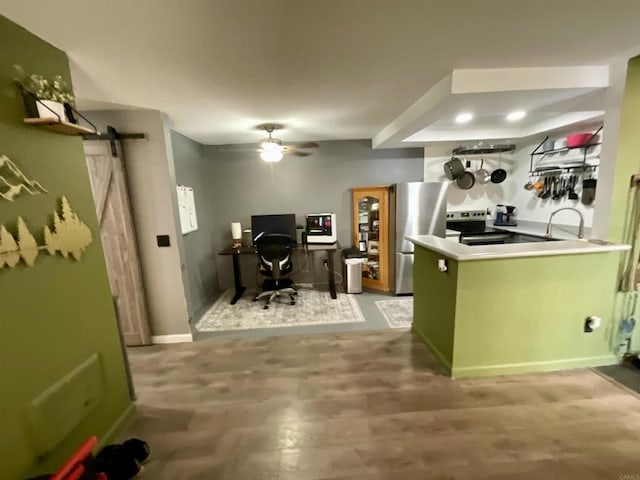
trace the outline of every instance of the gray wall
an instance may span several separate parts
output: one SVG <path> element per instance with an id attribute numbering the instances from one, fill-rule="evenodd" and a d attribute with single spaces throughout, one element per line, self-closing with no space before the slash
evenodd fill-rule
<path id="1" fill-rule="evenodd" d="M 184 266 L 185 287 L 190 316 L 197 319 L 210 302 L 218 288 L 216 260 L 216 253 L 213 249 L 215 212 L 210 200 L 212 180 L 210 170 L 206 168 L 207 159 L 203 157 L 203 146 L 196 142 L 172 130 L 171 139 L 176 179 L 177 184 L 193 187 L 198 221 L 198 230 L 183 236 L 183 255 L 182 262 Z"/>
<path id="2" fill-rule="evenodd" d="M 423 148 L 371 150 L 369 140 L 320 142 L 320 147 L 309 157 L 286 156 L 279 164 L 270 165 L 262 161 L 256 152 L 245 146 L 206 146 L 202 149 L 206 158 L 206 181 L 209 186 L 208 197 L 213 213 L 213 229 L 212 244 L 215 252 L 231 243 L 230 222 L 241 222 L 243 229 L 250 228 L 250 218 L 252 214 L 295 213 L 299 224 L 303 222 L 305 213 L 335 212 L 337 216 L 338 238 L 343 247 L 352 246 L 352 211 L 351 188 L 358 186 L 384 185 L 398 182 L 419 181 L 423 180 Z M 229 257 L 217 257 L 219 288 L 231 288 L 233 284 L 231 261 Z M 255 278 L 254 263 L 245 260 L 243 270 L 245 284 L 252 285 Z M 319 280 L 320 271 L 312 281 Z"/>

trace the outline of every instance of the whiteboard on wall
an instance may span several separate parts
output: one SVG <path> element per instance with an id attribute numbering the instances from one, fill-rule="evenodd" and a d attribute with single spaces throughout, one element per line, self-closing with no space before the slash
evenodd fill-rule
<path id="1" fill-rule="evenodd" d="M 196 210 L 193 188 L 181 185 L 177 185 L 177 192 L 179 212 L 181 227 L 181 233 L 184 235 L 194 231 L 198 229 Z"/>

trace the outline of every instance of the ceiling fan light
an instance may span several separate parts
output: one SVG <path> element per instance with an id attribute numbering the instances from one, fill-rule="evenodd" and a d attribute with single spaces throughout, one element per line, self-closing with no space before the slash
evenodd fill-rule
<path id="1" fill-rule="evenodd" d="M 282 149 L 281 145 L 276 142 L 269 140 L 270 141 L 265 141 L 261 143 L 261 148 L 264 150 L 270 150 L 279 151 Z"/>
<path id="2" fill-rule="evenodd" d="M 263 144 L 263 149 L 260 153 L 261 158 L 266 162 L 271 163 L 279 162 L 283 157 L 283 153 L 281 148 L 271 148 L 273 147 L 265 148 Z"/>

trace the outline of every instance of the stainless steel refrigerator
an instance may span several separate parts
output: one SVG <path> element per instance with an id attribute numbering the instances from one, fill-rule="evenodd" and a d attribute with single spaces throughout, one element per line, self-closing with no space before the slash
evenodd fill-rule
<path id="1" fill-rule="evenodd" d="M 390 195 L 390 224 L 389 236 L 390 242 L 389 257 L 391 289 L 396 295 L 413 293 L 413 275 L 414 245 L 403 237 L 410 235 L 435 235 L 445 238 L 446 225 L 447 189 L 449 184 L 440 182 L 411 182 L 409 183 L 400 183 L 392 185 Z"/>

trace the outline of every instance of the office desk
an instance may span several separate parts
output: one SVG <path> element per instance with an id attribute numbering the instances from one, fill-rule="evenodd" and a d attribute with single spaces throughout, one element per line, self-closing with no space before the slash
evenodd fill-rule
<path id="1" fill-rule="evenodd" d="M 246 288 L 242 284 L 239 259 L 240 255 L 257 255 L 255 248 L 242 246 L 238 248 L 234 248 L 229 246 L 218 253 L 219 255 L 228 256 L 232 256 L 233 262 L 234 283 L 235 293 L 230 303 L 235 304 L 242 295 Z M 330 294 L 332 299 L 337 299 L 335 280 L 334 253 L 340 248 L 339 244 L 335 244 L 320 244 L 294 245 L 292 250 L 306 252 L 325 251 L 327 254 L 327 260 L 329 287 Z"/>

